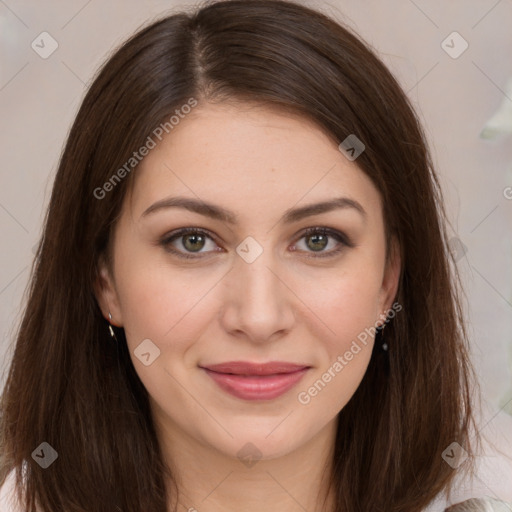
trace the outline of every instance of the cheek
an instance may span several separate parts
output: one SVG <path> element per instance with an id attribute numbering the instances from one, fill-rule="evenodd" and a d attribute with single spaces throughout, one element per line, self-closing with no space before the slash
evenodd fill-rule
<path id="1" fill-rule="evenodd" d="M 311 302 L 317 328 L 316 332 L 320 333 L 320 324 L 325 324 L 328 328 L 328 336 L 322 336 L 317 351 L 318 357 L 316 367 L 310 377 L 298 388 L 296 398 L 305 416 L 316 418 L 315 425 L 329 422 L 349 401 L 359 386 L 368 366 L 372 352 L 375 332 L 373 328 L 378 317 L 376 315 L 377 279 L 368 272 L 365 274 L 348 274 L 324 285 L 322 293 L 311 297 Z"/>
<path id="2" fill-rule="evenodd" d="M 363 265 L 361 269 L 353 268 L 344 270 L 336 276 L 331 275 L 316 279 L 316 284 L 312 292 L 308 294 L 307 302 L 316 319 L 316 323 L 324 323 L 329 334 L 324 340 L 324 346 L 327 350 L 331 358 L 341 352 L 347 350 L 353 340 L 368 328 L 374 326 L 378 318 L 379 276 L 377 271 Z M 312 289 L 309 285 L 304 289 Z"/>
<path id="3" fill-rule="evenodd" d="M 156 265 L 152 266 L 147 263 L 142 266 L 136 265 L 132 267 L 128 264 L 123 266 L 126 278 L 119 287 L 124 327 L 128 349 L 135 369 L 144 386 L 155 401 L 161 405 L 168 404 L 170 395 L 175 403 L 186 404 L 193 408 L 180 384 L 187 380 L 189 371 L 195 371 L 195 361 L 188 362 L 187 353 L 200 336 L 208 317 L 208 291 L 212 286 L 211 282 L 194 279 L 192 284 L 187 272 Z M 195 411 L 196 417 L 201 417 L 200 411 Z"/>
<path id="4" fill-rule="evenodd" d="M 153 254 L 142 251 L 133 250 L 124 254 L 130 254 L 129 258 L 123 257 L 121 250 L 117 265 L 118 284 L 117 288 L 123 316 L 123 324 L 131 354 L 144 339 L 151 339 L 160 349 L 162 354 L 182 352 L 188 347 L 195 335 L 201 327 L 199 319 L 207 320 L 209 313 L 208 306 L 214 286 L 222 275 L 211 271 L 207 272 L 199 268 L 189 269 L 172 266 Z"/>

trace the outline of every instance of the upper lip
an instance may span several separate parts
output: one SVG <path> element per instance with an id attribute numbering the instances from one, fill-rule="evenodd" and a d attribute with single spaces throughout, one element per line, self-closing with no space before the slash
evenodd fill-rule
<path id="1" fill-rule="evenodd" d="M 239 375 L 269 375 L 290 373 L 309 368 L 308 365 L 285 362 L 275 361 L 264 363 L 255 363 L 240 361 L 231 361 L 233 362 L 228 362 L 205 366 L 200 367 L 214 372 Z"/>

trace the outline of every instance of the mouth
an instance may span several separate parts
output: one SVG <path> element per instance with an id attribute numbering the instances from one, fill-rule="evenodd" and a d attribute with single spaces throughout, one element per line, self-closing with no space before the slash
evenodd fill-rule
<path id="1" fill-rule="evenodd" d="M 284 394 L 296 385 L 309 370 L 310 366 L 299 364 L 283 362 L 255 363 L 237 361 L 199 367 L 224 391 L 235 397 L 245 400 L 272 400 Z"/>

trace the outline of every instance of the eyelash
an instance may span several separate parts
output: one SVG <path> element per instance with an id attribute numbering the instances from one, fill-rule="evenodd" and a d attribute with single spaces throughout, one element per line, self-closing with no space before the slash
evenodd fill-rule
<path id="1" fill-rule="evenodd" d="M 305 257 L 314 258 L 321 258 L 334 257 L 346 247 L 355 247 L 355 245 L 345 234 L 327 227 L 312 227 L 306 229 L 297 240 L 298 241 L 305 237 L 312 235 L 326 235 L 333 238 L 340 243 L 337 248 L 324 253 Z M 194 256 L 189 253 L 179 251 L 171 246 L 171 242 L 186 235 L 203 235 L 211 239 L 215 242 L 214 235 L 207 230 L 196 228 L 182 228 L 168 234 L 159 241 L 159 245 L 163 246 L 165 250 L 185 259 L 198 259 L 204 256 Z"/>

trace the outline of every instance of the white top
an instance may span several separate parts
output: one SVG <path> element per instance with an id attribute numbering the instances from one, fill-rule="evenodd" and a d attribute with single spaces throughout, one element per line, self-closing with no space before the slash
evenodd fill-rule
<path id="1" fill-rule="evenodd" d="M 463 508 L 461 512 L 479 511 L 482 512 L 512 512 L 512 499 L 507 497 L 508 502 L 499 501 L 485 495 L 495 492 L 487 488 L 483 484 L 484 489 L 480 489 L 476 492 L 461 496 L 462 493 L 456 493 L 460 497 L 451 501 L 457 503 L 475 497 L 481 497 L 478 501 L 479 506 L 473 509 Z M 12 471 L 7 478 L 4 484 L 0 489 L 0 512 L 24 512 L 15 498 L 14 475 L 14 471 Z M 444 512 L 449 505 L 444 498 L 437 498 L 424 512 Z M 505 485 L 508 487 L 508 495 L 512 494 L 511 488 L 512 486 L 512 470 L 508 475 L 508 484 Z M 492 482 L 494 488 L 496 489 L 495 482 Z M 497 495 L 501 498 L 501 494 Z"/>
<path id="2" fill-rule="evenodd" d="M 15 499 L 14 475 L 14 471 L 10 472 L 4 484 L 0 489 L 0 510 L 3 512 L 22 512 L 22 510 L 18 503 Z"/>
<path id="3" fill-rule="evenodd" d="M 493 421 L 492 431 L 486 432 L 500 448 L 496 449 L 484 438 L 482 445 L 484 456 L 477 457 L 476 466 L 476 475 L 470 483 L 457 481 L 452 498 L 449 503 L 445 498 L 440 496 L 426 508 L 424 512 L 444 512 L 448 506 L 474 498 L 479 498 L 478 505 L 474 508 L 461 507 L 461 512 L 479 511 L 484 512 L 512 512 L 512 457 L 508 454 L 512 454 L 512 418 L 504 413 L 500 413 Z M 24 512 L 15 498 L 14 477 L 14 471 L 11 471 L 0 490 L 0 512 Z"/>
<path id="4" fill-rule="evenodd" d="M 483 512 L 508 512 L 512 511 L 512 500 L 507 502 L 499 501 L 485 495 L 485 490 L 483 494 L 479 492 L 475 494 L 467 495 L 460 499 L 451 500 L 456 503 L 476 496 L 483 497 L 477 501 L 479 506 L 473 509 L 464 508 L 460 511 L 469 512 L 473 510 Z M 12 471 L 7 478 L 0 490 L 0 512 L 24 512 L 15 498 L 14 475 L 14 471 Z M 424 512 L 444 512 L 449 505 L 445 499 L 439 498 L 428 507 Z M 512 485 L 512 472 L 508 474 L 509 481 L 508 486 L 509 490 L 508 494 L 511 494 L 510 488 Z M 489 488 L 487 488 L 487 494 L 489 494 Z"/>

